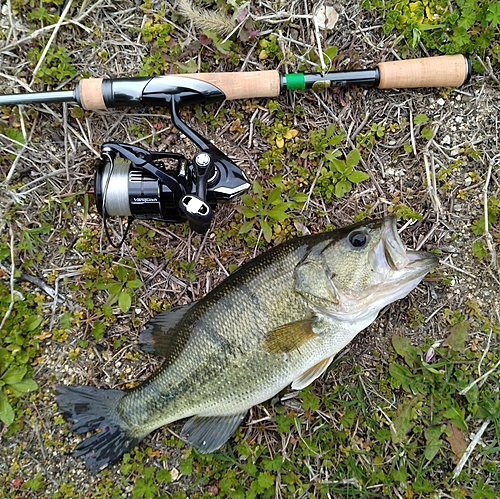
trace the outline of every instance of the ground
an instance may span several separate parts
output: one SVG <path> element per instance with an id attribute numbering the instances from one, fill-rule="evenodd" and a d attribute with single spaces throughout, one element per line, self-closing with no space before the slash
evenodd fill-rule
<path id="1" fill-rule="evenodd" d="M 377 497 L 497 497 L 499 476 L 498 377 L 500 295 L 498 201 L 500 193 L 499 81 L 485 59 L 483 71 L 459 88 L 379 89 L 346 88 L 320 92 L 290 92 L 274 99 L 244 100 L 183 110 L 182 118 L 236 162 L 252 181 L 259 180 L 266 196 L 282 175 L 282 199 L 292 199 L 291 186 L 308 196 L 304 206 L 289 204 L 286 219 L 269 219 L 270 243 L 257 218 L 244 218 L 242 201 L 217 207 L 211 229 L 204 237 L 189 231 L 185 225 L 136 222 L 118 250 L 107 243 L 92 197 L 94 171 L 100 144 L 109 141 L 129 142 L 153 150 L 172 150 L 190 157 L 195 150 L 158 109 L 124 109 L 84 112 L 74 104 L 42 104 L 0 107 L 0 142 L 2 277 L 9 290 L 11 266 L 39 280 L 18 279 L 20 292 L 37 297 L 41 316 L 32 371 L 40 390 L 23 398 L 17 432 L 0 427 L 0 489 L 6 497 L 131 497 L 229 495 L 241 486 L 261 497 L 352 496 Z M 140 352 L 136 339 L 148 319 L 162 309 L 194 301 L 216 286 L 235 268 L 284 238 L 347 225 L 358 219 L 396 212 L 404 241 L 411 248 L 439 252 L 440 267 L 406 298 L 384 309 L 378 320 L 351 343 L 328 374 L 303 393 L 281 393 L 282 399 L 253 409 L 231 447 L 210 460 L 185 448 L 175 436 L 182 426 L 175 424 L 149 435 L 129 461 L 94 477 L 70 451 L 79 440 L 58 415 L 53 392 L 58 383 L 123 389 L 143 380 L 160 365 L 157 358 Z M 343 2 L 335 27 L 315 33 L 311 2 L 252 3 L 238 13 L 248 23 L 232 35 L 233 47 L 212 31 L 203 33 L 203 23 L 222 24 L 196 9 L 188 16 L 161 3 L 113 2 L 73 2 L 66 21 L 54 28 L 64 7 L 55 1 L 36 9 L 10 0 L 0 12 L 0 94 L 73 88 L 79 77 L 123 77 L 166 72 L 275 70 L 321 72 L 317 48 L 320 43 L 330 70 L 372 68 L 381 61 L 437 55 L 420 46 L 409 52 L 396 33 L 384 34 L 382 18 L 355 2 Z M 425 459 L 415 457 L 396 434 L 378 446 L 363 425 L 385 414 L 397 429 L 405 410 L 412 411 L 411 421 L 433 414 L 433 397 L 446 396 L 433 386 L 430 406 L 417 394 L 413 400 L 401 387 L 389 386 L 389 368 L 397 361 L 412 368 L 411 347 L 394 345 L 393 335 L 403 336 L 423 355 L 434 342 L 452 341 L 459 325 L 467 331 L 464 347 L 440 355 L 471 369 L 469 381 L 490 370 L 492 411 L 481 414 L 467 405 L 466 431 L 439 413 L 446 426 L 433 457 L 428 434 L 422 429 L 419 451 L 425 448 Z M 331 194 L 324 153 L 338 150 L 342 160 L 356 147 L 362 155 L 354 167 L 370 176 L 339 198 Z M 308 466 L 285 471 L 283 462 L 293 463 L 296 442 L 324 429 L 327 422 L 342 440 L 324 463 L 325 449 L 302 458 Z M 465 448 L 455 452 L 450 433 L 459 432 L 466 447 L 485 423 L 487 428 L 464 466 L 467 477 L 457 482 L 450 478 Z M 364 393 L 362 405 L 342 393 L 333 410 L 329 396 L 345 386 L 356 386 Z M 370 473 L 358 476 L 345 456 L 355 452 L 365 470 L 384 470 L 378 481 L 369 482 Z M 330 129 L 339 138 L 339 145 L 325 146 L 314 132 Z M 111 285 L 126 291 L 123 301 L 109 303 Z M 492 226 L 477 229 L 489 199 Z M 417 422 L 403 430 L 405 438 L 418 440 Z M 256 221 L 247 233 L 239 233 L 244 222 Z M 415 488 L 422 475 L 431 486 Z M 419 475 L 414 463 L 433 470 Z M 35 64 L 42 58 L 45 62 L 34 77 Z M 254 199 L 261 197 L 257 185 L 250 192 Z M 168 479 L 162 479 L 157 470 L 168 470 Z M 278 472 L 271 466 L 281 456 Z M 253 202 L 246 198 L 247 216 Z M 59 300 L 46 293 L 56 289 Z"/>

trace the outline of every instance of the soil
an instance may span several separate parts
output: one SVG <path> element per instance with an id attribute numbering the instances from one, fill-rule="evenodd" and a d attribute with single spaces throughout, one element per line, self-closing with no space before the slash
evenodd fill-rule
<path id="1" fill-rule="evenodd" d="M 211 230 L 204 237 L 171 225 L 143 223 L 155 233 L 154 242 L 159 254 L 140 260 L 130 243 L 137 227 L 118 250 L 107 244 L 95 206 L 86 207 L 84 193 L 91 190 L 100 144 L 109 141 L 131 142 L 151 149 L 180 151 L 188 157 L 195 151 L 156 109 L 128 109 L 88 112 L 77 118 L 73 104 L 38 104 L 19 108 L 3 106 L 0 121 L 4 129 L 15 121 L 28 140 L 21 150 L 0 132 L 0 148 L 13 159 L 1 162 L 0 207 L 5 215 L 0 223 L 4 238 L 13 242 L 16 268 L 28 257 L 32 259 L 30 273 L 56 290 L 65 301 L 55 302 L 47 296 L 47 334 L 58 328 L 62 313 L 82 311 L 82 320 L 68 331 L 68 338 L 58 341 L 49 336 L 44 342 L 33 373 L 40 387 L 39 396 L 25 399 L 26 423 L 13 437 L 1 432 L 0 475 L 16 469 L 23 482 L 41 473 L 47 481 L 44 497 L 52 497 L 63 480 L 76 482 L 90 495 L 95 479 L 69 451 L 81 440 L 58 421 L 53 389 L 58 383 L 120 388 L 145 379 L 158 365 L 158 358 L 138 353 L 137 336 L 153 312 L 148 308 L 152 297 L 174 306 L 198 299 L 227 277 L 230 265 L 240 265 L 264 250 L 232 239 L 222 242 L 213 228 L 229 231 L 239 215 L 240 202 L 217 207 Z M 487 68 L 482 74 L 474 73 L 469 83 L 455 89 L 336 89 L 326 93 L 291 92 L 276 99 L 285 114 L 301 106 L 303 112 L 295 114 L 293 127 L 303 139 L 310 131 L 334 125 L 347 131 L 347 140 L 339 146 L 345 155 L 356 145 L 356 137 L 369 132 L 372 124 L 383 124 L 386 132 L 363 151 L 360 168 L 371 176 L 342 198 L 327 202 L 314 193 L 302 213 L 297 213 L 295 226 L 302 234 L 349 225 L 360 210 L 370 207 L 373 215 L 385 215 L 402 203 L 423 216 L 419 221 L 401 221 L 402 237 L 409 248 L 441 250 L 439 270 L 405 299 L 393 304 L 345 350 L 361 366 L 371 367 L 374 352 L 387 359 L 391 336 L 398 333 L 408 336 L 413 344 L 422 345 L 425 339 L 443 340 L 447 333 L 443 317 L 444 309 L 465 310 L 471 301 L 476 302 L 484 316 L 500 321 L 499 224 L 493 225 L 485 236 L 475 236 L 470 226 L 483 215 L 485 198 L 500 197 L 500 158 L 499 137 L 500 89 L 495 75 Z M 53 29 L 31 34 L 32 23 L 23 12 L 15 15 L 4 5 L 0 14 L 0 25 L 7 35 L 0 39 L 0 94 L 49 88 L 32 82 L 33 68 L 26 55 L 36 39 L 66 47 L 78 76 L 123 77 L 136 75 L 152 47 L 137 32 L 160 7 L 159 3 L 145 10 L 132 0 L 107 3 L 101 1 L 70 8 L 70 21 L 59 28 L 55 42 L 48 40 Z M 114 307 L 116 320 L 96 343 L 90 332 L 94 317 L 77 299 L 84 294 L 85 282 L 79 270 L 90 256 L 76 244 L 85 230 L 99 233 L 99 252 L 133 261 L 143 285 L 131 310 L 127 314 Z M 216 115 L 224 108 L 230 110 L 216 127 L 186 110 L 188 123 L 243 168 L 248 178 L 269 187 L 272 174 L 281 173 L 286 180 L 294 180 L 289 154 L 283 153 L 283 170 L 260 170 L 258 162 L 270 145 L 252 123 L 256 118 L 272 124 L 267 100 L 255 101 L 231 101 L 208 109 Z M 320 35 L 323 48 L 338 46 L 337 62 L 350 69 L 375 67 L 378 62 L 398 59 L 399 47 L 395 34 L 385 35 L 381 27 L 383 20 L 354 2 L 344 2 L 335 28 Z M 260 20 L 261 37 L 270 32 L 282 35 L 278 42 L 286 57 L 275 65 L 283 73 L 297 70 L 306 46 L 316 52 L 316 42 L 310 16 L 311 2 L 282 2 L 280 11 L 263 2 L 252 2 L 251 14 Z M 258 41 L 243 44 L 238 63 L 213 57 L 213 47 L 201 45 L 202 33 L 194 23 L 173 14 L 168 4 L 165 15 L 175 27 L 171 38 L 184 47 L 180 62 L 209 62 L 211 72 L 270 69 L 270 63 L 260 59 Z M 44 235 L 34 258 L 18 248 L 23 231 L 41 225 L 49 213 L 52 229 Z M 178 434 L 179 424 L 151 434 L 142 445 L 165 452 L 162 437 L 170 431 Z M 193 277 L 166 264 L 165 253 L 173 260 L 196 263 Z M 408 325 L 409 309 L 418 309 L 426 321 L 413 328 Z M 486 348 L 487 333 L 471 330 L 471 340 L 477 339 L 478 348 Z M 480 259 L 473 254 L 472 245 L 482 239 L 487 255 Z M 178 468 L 180 453 L 169 450 L 168 469 Z M 90 343 L 74 360 L 69 360 L 80 339 Z M 432 140 L 421 138 L 424 125 L 434 131 Z M 409 57 L 432 56 L 419 46 Z M 428 123 L 412 125 L 419 113 L 428 116 Z M 108 477 L 120 481 L 119 467 L 113 467 Z M 41 288 L 29 283 L 28 292 L 46 293 Z M 17 202 L 20 206 L 13 217 L 5 216 Z M 95 295 L 97 304 L 106 299 L 105 291 Z M 65 89 L 73 87 L 77 77 L 64 82 Z M 249 419 L 263 416 L 257 407 Z M 434 189 L 426 180 L 438 176 Z M 414 144 L 411 153 L 403 148 L 407 142 Z M 123 341 L 120 349 L 113 346 L 116 339 Z M 310 63 L 309 72 L 321 70 Z M 309 195 L 311 185 L 301 188 Z M 189 479 L 180 476 L 180 486 Z"/>

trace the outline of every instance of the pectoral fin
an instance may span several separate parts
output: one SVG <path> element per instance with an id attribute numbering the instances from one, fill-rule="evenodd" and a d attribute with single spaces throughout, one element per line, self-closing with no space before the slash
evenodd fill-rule
<path id="1" fill-rule="evenodd" d="M 316 318 L 312 318 L 283 325 L 272 331 L 265 337 L 263 346 L 268 352 L 276 354 L 286 353 L 297 350 L 308 341 L 318 336 L 313 330 L 313 326 L 316 322 Z"/>
<path id="2" fill-rule="evenodd" d="M 333 356 L 325 359 L 320 362 L 307 370 L 304 373 L 294 380 L 291 386 L 293 390 L 300 390 L 304 388 L 310 384 L 316 379 L 324 373 L 332 361 L 333 360 Z"/>
<path id="3" fill-rule="evenodd" d="M 180 435 L 183 439 L 202 453 L 207 454 L 216 450 L 222 446 L 232 435 L 239 426 L 247 414 L 247 411 L 238 414 L 212 417 L 207 417 L 195 416 L 189 419 L 184 426 Z"/>
<path id="4" fill-rule="evenodd" d="M 178 338 L 176 331 L 178 325 L 187 312 L 196 302 L 191 303 L 173 308 L 157 315 L 150 320 L 146 325 L 146 329 L 139 335 L 138 341 L 143 351 L 163 357 L 168 357 L 171 353 L 174 344 L 177 342 Z"/>

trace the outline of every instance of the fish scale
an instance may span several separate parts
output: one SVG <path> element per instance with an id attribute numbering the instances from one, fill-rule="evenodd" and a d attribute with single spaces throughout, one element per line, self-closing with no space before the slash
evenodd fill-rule
<path id="1" fill-rule="evenodd" d="M 252 406 L 273 397 L 288 385 L 301 390 L 324 372 L 336 354 L 375 319 L 380 310 L 390 303 L 407 295 L 437 263 L 436 256 L 405 249 L 398 234 L 395 219 L 390 217 L 358 224 L 331 232 L 300 238 L 283 243 L 247 263 L 199 301 L 172 309 L 152 318 L 139 339 L 145 350 L 163 356 L 165 360 L 162 366 L 141 384 L 131 390 L 107 390 L 90 387 L 58 387 L 57 401 L 64 417 L 75 422 L 71 430 L 81 433 L 98 429 L 102 430 L 79 443 L 74 454 L 84 456 L 86 464 L 94 473 L 119 459 L 153 430 L 176 420 L 189 418 L 182 429 L 181 437 L 202 452 L 210 452 L 222 446 L 232 435 Z"/>

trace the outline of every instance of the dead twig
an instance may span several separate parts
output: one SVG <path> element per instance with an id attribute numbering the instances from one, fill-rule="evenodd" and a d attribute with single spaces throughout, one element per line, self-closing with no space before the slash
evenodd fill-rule
<path id="1" fill-rule="evenodd" d="M 489 418 L 486 418 L 482 425 L 476 434 L 473 439 L 469 444 L 466 450 L 454 470 L 453 475 L 453 479 L 456 479 L 459 475 L 473 451 L 476 446 L 489 425 L 491 421 Z"/>
<path id="2" fill-rule="evenodd" d="M 499 272 L 499 267 L 496 250 L 493 242 L 493 238 L 489 230 L 489 223 L 488 200 L 489 185 L 491 180 L 492 175 L 493 165 L 497 158 L 500 158 L 500 154 L 494 157 L 489 161 L 487 175 L 484 186 L 482 191 L 483 197 L 484 223 L 484 234 L 483 234 L 486 244 L 491 255 L 491 266 L 495 271 Z"/>
<path id="3" fill-rule="evenodd" d="M 14 306 L 15 301 L 14 278 L 15 269 L 14 256 L 14 232 L 11 225 L 9 226 L 10 238 L 11 265 L 10 274 L 10 279 L 9 281 L 10 285 L 11 299 L 7 310 L 0 324 L 0 330 L 2 330 L 12 311 Z"/>

